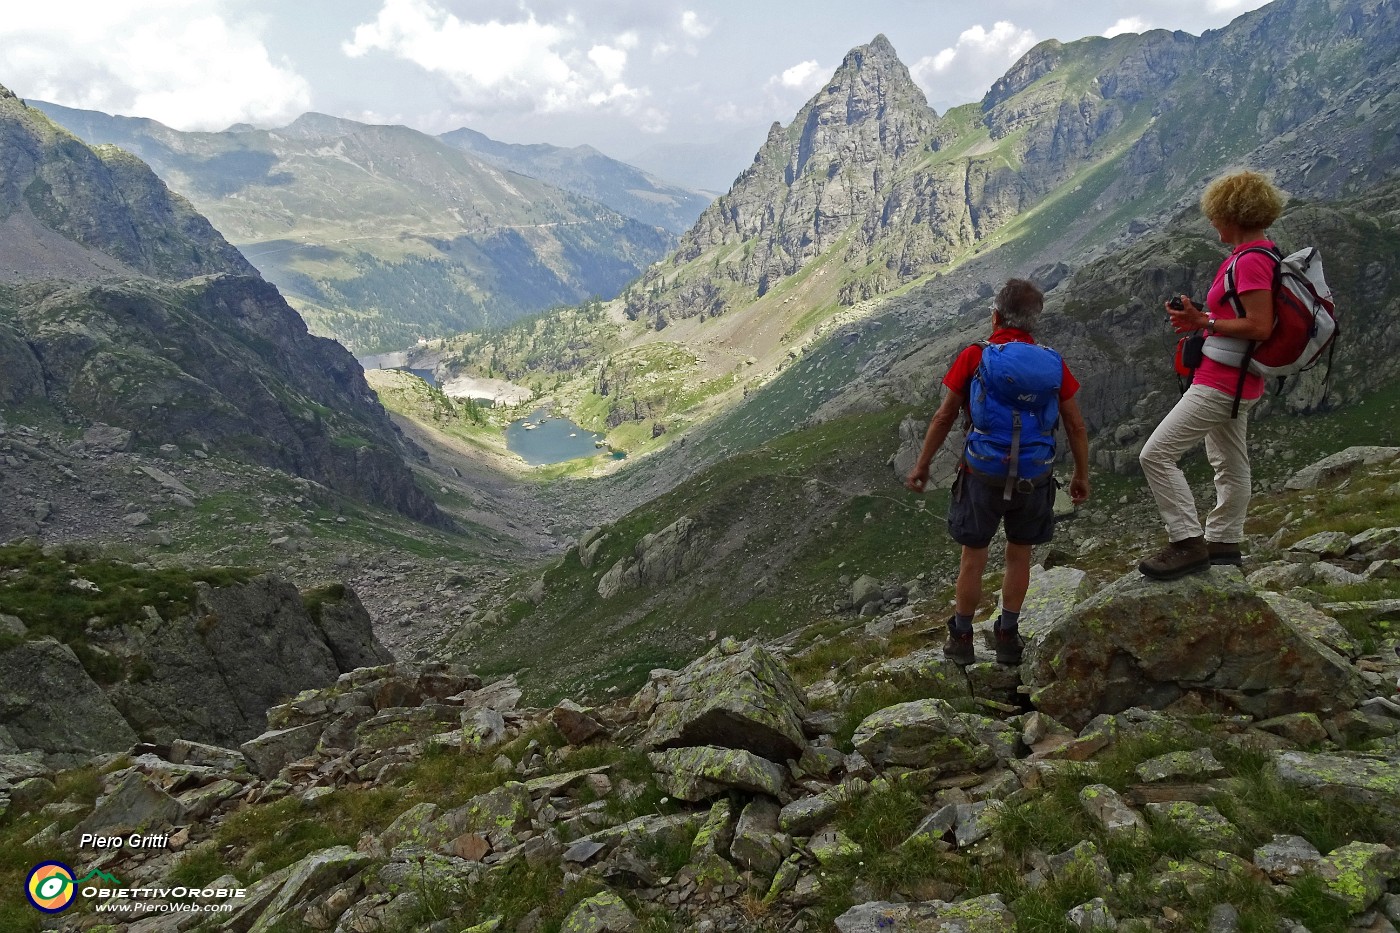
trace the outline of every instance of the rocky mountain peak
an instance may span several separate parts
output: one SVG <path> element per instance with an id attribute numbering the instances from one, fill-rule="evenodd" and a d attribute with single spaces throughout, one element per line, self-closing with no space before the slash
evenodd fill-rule
<path id="1" fill-rule="evenodd" d="M 713 203 L 683 240 L 676 260 L 692 259 L 710 247 L 754 241 L 754 248 L 738 266 L 718 271 L 721 277 L 753 289 L 760 297 L 777 281 L 796 272 L 836 244 L 853 228 L 865 231 L 851 248 L 866 263 L 873 234 L 880 227 L 888 191 L 903 163 L 933 136 L 939 120 L 886 37 L 878 35 L 869 43 L 852 49 L 824 87 L 802 109 L 787 127 L 774 123 L 752 166 L 738 178 L 729 193 Z M 654 318 L 661 327 L 669 319 L 723 311 L 725 286 L 706 273 L 706 280 L 656 299 L 649 289 L 635 289 L 627 311 L 632 316 Z M 662 275 L 658 267 L 648 278 Z"/>
<path id="2" fill-rule="evenodd" d="M 1064 45 L 1059 40 L 1049 39 L 1038 44 L 1028 51 L 999 79 L 991 87 L 981 103 L 984 111 L 1024 90 L 1040 78 L 1054 70 L 1063 56 Z"/>
<path id="3" fill-rule="evenodd" d="M 16 95 L 6 87 L 0 84 L 0 99 L 16 99 Z"/>

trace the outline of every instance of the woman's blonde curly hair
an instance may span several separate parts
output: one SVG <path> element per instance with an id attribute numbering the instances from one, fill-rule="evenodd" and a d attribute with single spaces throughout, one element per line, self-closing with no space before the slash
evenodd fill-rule
<path id="1" fill-rule="evenodd" d="M 1201 201 L 1202 210 L 1208 219 L 1235 224 L 1244 230 L 1261 230 L 1267 228 L 1281 215 L 1284 203 L 1283 196 L 1267 177 L 1257 172 L 1246 170 L 1222 177 L 1211 183 L 1204 191 Z"/>

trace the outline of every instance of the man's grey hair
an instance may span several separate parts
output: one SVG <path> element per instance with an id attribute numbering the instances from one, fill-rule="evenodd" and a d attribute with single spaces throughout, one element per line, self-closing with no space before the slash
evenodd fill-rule
<path id="1" fill-rule="evenodd" d="M 1007 281 L 996 296 L 994 306 L 997 311 L 1002 326 L 1032 332 L 1043 308 L 1043 291 L 1029 280 L 1013 278 Z"/>

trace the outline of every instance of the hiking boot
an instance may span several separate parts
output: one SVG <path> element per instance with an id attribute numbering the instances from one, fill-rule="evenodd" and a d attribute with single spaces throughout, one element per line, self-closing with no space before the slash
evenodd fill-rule
<path id="1" fill-rule="evenodd" d="M 1017 629 L 1004 630 L 994 626 L 995 647 L 997 663 L 1009 666 L 1015 666 L 1021 663 L 1023 655 L 1023 642 Z"/>
<path id="2" fill-rule="evenodd" d="M 943 650 L 944 656 L 962 666 L 966 666 L 975 662 L 975 655 L 972 632 L 962 633 L 953 631 L 951 619 L 948 624 L 948 634 Z"/>
<path id="3" fill-rule="evenodd" d="M 1240 543 L 1206 542 L 1211 565 L 1242 565 L 1242 555 Z"/>
<path id="4" fill-rule="evenodd" d="M 1139 565 L 1140 572 L 1150 578 L 1163 581 L 1172 580 L 1193 573 L 1208 570 L 1211 564 L 1210 552 L 1203 536 L 1196 536 L 1171 543 L 1159 553 L 1142 561 Z"/>

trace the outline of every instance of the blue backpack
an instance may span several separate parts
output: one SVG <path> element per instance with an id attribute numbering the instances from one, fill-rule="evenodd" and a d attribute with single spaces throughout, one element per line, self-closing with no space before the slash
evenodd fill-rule
<path id="1" fill-rule="evenodd" d="M 970 426 L 964 456 L 965 463 L 977 473 L 994 478 L 1006 478 L 1004 498 L 1009 500 L 1019 481 L 1034 482 L 1050 475 L 1056 451 L 1054 432 L 1059 418 L 1058 398 L 1064 371 L 1061 355 L 1046 347 L 1018 341 L 996 344 L 984 342 L 981 360 L 969 389 Z"/>

